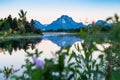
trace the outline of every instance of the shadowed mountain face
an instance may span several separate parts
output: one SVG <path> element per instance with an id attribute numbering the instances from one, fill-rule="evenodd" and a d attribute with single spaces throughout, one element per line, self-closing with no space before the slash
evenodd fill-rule
<path id="1" fill-rule="evenodd" d="M 44 31 L 49 30 L 56 30 L 60 29 L 67 30 L 72 29 L 76 29 L 84 26 L 83 23 L 79 23 L 75 22 L 72 18 L 66 15 L 62 15 L 61 17 L 54 21 L 52 23 L 45 26 L 43 25 L 39 22 L 35 20 L 34 19 L 35 23 L 35 26 Z"/>
<path id="2" fill-rule="evenodd" d="M 84 26 L 82 23 L 78 23 L 74 21 L 73 20 L 72 18 L 66 15 L 62 15 L 62 16 L 55 21 L 54 21 L 50 24 L 46 26 L 46 30 L 56 30 L 60 29 L 67 30 L 72 29 L 76 29 Z"/>
<path id="3" fill-rule="evenodd" d="M 90 24 L 86 25 L 81 22 L 82 23 L 79 23 L 75 22 L 72 18 L 66 15 L 62 15 L 61 17 L 51 23 L 52 24 L 43 25 L 38 21 L 34 20 L 35 24 L 35 26 L 43 31 L 48 31 L 49 30 L 53 31 L 62 30 L 73 30 L 71 29 L 75 30 L 73 29 L 78 29 L 82 27 L 86 27 L 87 26 L 92 27 L 92 24 Z M 110 27 L 111 24 L 106 22 L 103 20 L 98 20 L 98 22 L 97 20 L 95 24 L 98 25 L 102 25 L 104 27 Z"/>
<path id="4" fill-rule="evenodd" d="M 103 20 L 98 20 L 96 23 L 96 25 L 102 25 L 104 27 L 111 27 L 111 24 L 107 22 L 106 22 Z"/>
<path id="5" fill-rule="evenodd" d="M 35 28 L 36 26 L 37 28 L 42 30 L 43 32 L 45 30 L 44 25 L 42 25 L 39 21 L 35 20 L 34 19 L 35 24 Z"/>

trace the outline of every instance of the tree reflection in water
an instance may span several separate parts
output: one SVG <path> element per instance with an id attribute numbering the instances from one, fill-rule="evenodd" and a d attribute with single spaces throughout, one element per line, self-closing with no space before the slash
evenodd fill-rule
<path id="1" fill-rule="evenodd" d="M 4 54 L 6 50 L 7 51 L 8 51 L 10 55 L 12 54 L 13 50 L 16 51 L 17 51 L 18 48 L 19 50 L 22 49 L 25 51 L 30 48 L 33 50 L 34 49 L 36 44 L 40 42 L 41 42 L 42 38 L 22 38 L 20 39 L 14 39 L 2 41 L 0 43 L 0 52 L 1 50 Z"/>

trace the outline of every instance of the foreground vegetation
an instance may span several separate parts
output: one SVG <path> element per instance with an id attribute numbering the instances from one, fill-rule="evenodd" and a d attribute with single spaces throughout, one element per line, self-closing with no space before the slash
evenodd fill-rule
<path id="1" fill-rule="evenodd" d="M 120 80 L 120 62 L 119 64 L 120 58 L 120 30 L 120 23 L 118 15 L 114 14 L 116 15 L 105 20 L 108 21 L 112 21 L 111 28 L 108 32 L 108 35 L 103 36 L 103 33 L 101 34 L 96 25 L 92 25 L 95 27 L 90 29 L 88 27 L 86 30 L 87 32 L 83 31 L 79 31 L 83 38 L 84 36 L 84 41 L 85 42 L 81 43 L 82 47 L 83 48 L 79 47 L 81 45 L 79 44 L 74 45 L 76 51 L 74 51 L 70 52 L 70 47 L 65 48 L 61 48 L 61 50 L 55 53 L 55 58 L 47 59 L 46 59 L 43 61 L 39 59 L 42 52 L 38 52 L 38 50 L 37 49 L 34 53 L 28 52 L 27 51 L 25 62 L 26 63 L 22 65 L 20 69 L 16 70 L 14 70 L 14 66 L 13 66 L 10 68 L 6 67 L 2 70 L 0 72 L 4 74 L 6 79 L 6 80 L 10 78 L 10 79 L 21 80 Z M 103 48 L 103 50 L 98 49 L 96 46 L 96 44 L 103 44 L 103 43 L 107 43 L 111 46 L 107 47 L 107 48 L 102 45 L 101 45 Z M 99 55 L 97 59 L 93 59 L 92 56 L 94 52 L 94 51 L 98 51 L 102 54 L 100 55 Z M 18 75 L 14 74 L 22 69 L 25 69 L 22 75 L 20 76 L 16 76 Z M 99 37 L 95 35 L 97 35 L 102 35 Z"/>

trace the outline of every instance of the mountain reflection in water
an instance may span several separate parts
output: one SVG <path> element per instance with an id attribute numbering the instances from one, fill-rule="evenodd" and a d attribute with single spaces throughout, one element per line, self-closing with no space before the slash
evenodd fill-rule
<path id="1" fill-rule="evenodd" d="M 56 35 L 54 36 L 43 36 L 43 40 L 49 40 L 61 47 L 66 47 L 73 44 L 78 41 L 79 41 L 83 40 L 79 38 L 79 37 L 67 35 L 66 36 L 62 35 L 58 35 L 60 36 Z"/>

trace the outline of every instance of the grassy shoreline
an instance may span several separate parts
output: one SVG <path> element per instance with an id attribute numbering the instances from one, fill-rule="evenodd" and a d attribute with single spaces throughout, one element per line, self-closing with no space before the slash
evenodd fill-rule
<path id="1" fill-rule="evenodd" d="M 4 40 L 15 39 L 28 38 L 37 38 L 38 36 L 38 38 L 42 36 L 42 34 L 38 34 L 30 33 L 26 33 L 22 34 L 14 34 L 2 35 L 4 36 L 0 35 L 0 40 Z"/>

